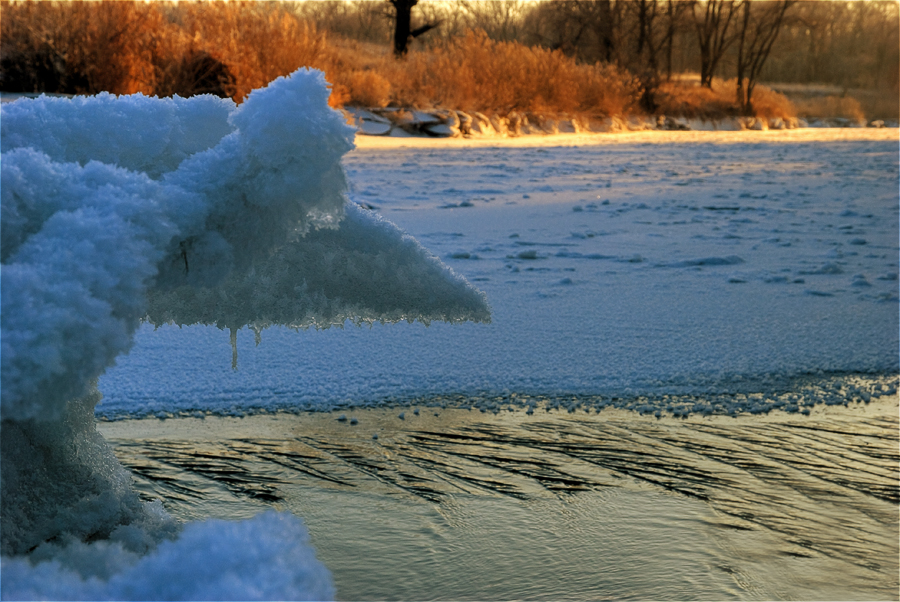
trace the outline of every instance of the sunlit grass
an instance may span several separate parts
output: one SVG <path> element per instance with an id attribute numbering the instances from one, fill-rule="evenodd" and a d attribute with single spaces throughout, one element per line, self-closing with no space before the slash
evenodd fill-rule
<path id="1" fill-rule="evenodd" d="M 269 2 L 138 3 L 134 2 L 6 2 L 2 3 L 2 54 L 6 90 L 15 76 L 23 80 L 25 91 L 52 91 L 90 94 L 105 91 L 118 94 L 140 93 L 162 96 L 214 93 L 242 101 L 250 91 L 304 66 L 323 70 L 333 87 L 332 106 L 446 108 L 506 116 L 515 112 L 548 115 L 621 116 L 639 113 L 640 83 L 628 72 L 609 64 L 583 64 L 560 52 L 513 42 L 494 41 L 479 31 L 412 50 L 404 60 L 394 59 L 388 47 L 329 36 L 293 11 L 289 3 Z M 716 81 L 711 89 L 680 82 L 662 83 L 655 96 L 660 114 L 715 119 L 738 115 L 733 82 Z M 756 117 L 794 117 L 794 106 L 783 96 L 760 86 L 753 97 Z"/>
<path id="2" fill-rule="evenodd" d="M 736 85 L 738 81 L 734 78 L 727 80 L 714 78 L 711 88 L 702 87 L 688 75 L 660 84 L 655 98 L 661 114 L 711 120 L 739 116 L 740 108 L 737 102 Z M 756 85 L 753 96 L 753 116 L 767 119 L 776 118 L 788 119 L 797 115 L 794 105 L 785 96 L 762 85 Z"/>

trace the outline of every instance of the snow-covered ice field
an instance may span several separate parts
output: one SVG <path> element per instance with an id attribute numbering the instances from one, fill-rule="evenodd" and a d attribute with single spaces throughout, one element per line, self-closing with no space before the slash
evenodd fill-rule
<path id="1" fill-rule="evenodd" d="M 300 332 L 277 328 L 264 331 L 258 347 L 250 330 L 238 332 L 238 371 L 232 371 L 228 334 L 209 327 L 143 327 L 134 349 L 100 380 L 104 397 L 97 414 L 109 418 L 197 411 L 227 414 L 258 409 L 309 409 L 434 399 L 490 408 L 515 396 L 579 397 L 579 402 L 597 408 L 611 403 L 652 412 L 754 413 L 774 407 L 800 412 L 815 402 L 835 402 L 896 393 L 898 365 L 898 131 L 821 129 L 765 132 L 668 132 L 482 140 L 448 140 L 357 137 L 358 148 L 344 159 L 353 201 L 365 204 L 405 230 L 485 293 L 494 313 L 491 324 L 395 324 Z M 675 398 L 680 395 L 701 395 L 699 400 Z"/>

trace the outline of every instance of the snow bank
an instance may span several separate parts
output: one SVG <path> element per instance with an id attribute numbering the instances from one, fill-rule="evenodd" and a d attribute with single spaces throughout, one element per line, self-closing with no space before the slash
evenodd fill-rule
<path id="1" fill-rule="evenodd" d="M 21 100 L 2 106 L 2 358 L 2 551 L 5 556 L 31 554 L 32 563 L 56 557 L 61 569 L 38 564 L 30 578 L 27 562 L 3 560 L 16 571 L 16 592 L 28 592 L 28 579 L 74 568 L 65 563 L 88 554 L 65 552 L 97 539 L 140 556 L 177 533 L 178 528 L 159 507 L 140 503 L 128 477 L 94 429 L 92 410 L 100 398 L 93 383 L 132 344 L 135 331 L 150 309 L 154 322 L 201 323 L 236 329 L 249 325 L 258 330 L 274 323 L 295 327 L 357 320 L 490 320 L 485 297 L 394 226 L 346 204 L 346 184 L 340 160 L 353 146 L 354 131 L 327 105 L 328 89 L 320 72 L 301 70 L 251 94 L 241 106 L 208 97 L 164 100 L 140 96 Z M 166 597 L 162 590 L 121 589 L 113 577 L 104 585 L 87 585 L 84 597 Z M 266 597 L 269 590 L 246 590 L 228 574 L 210 583 L 221 589 L 194 592 L 198 596 Z M 316 597 L 329 589 L 276 589 L 273 597 Z M 311 570 L 317 583 L 329 580 L 322 567 Z M 162 565 L 182 553 L 159 551 Z M 279 554 L 263 543 L 262 556 Z M 174 546 L 189 546 L 186 533 Z"/>
<path id="2" fill-rule="evenodd" d="M 443 109 L 428 111 L 407 110 L 393 107 L 362 109 L 353 107 L 344 109 L 344 113 L 360 134 L 366 136 L 452 138 L 496 138 L 574 133 L 617 133 L 641 131 L 729 131 L 752 130 L 759 131 L 793 129 L 810 127 L 805 120 L 794 118 L 784 119 L 776 117 L 771 119 L 748 117 L 710 120 L 660 115 L 643 117 L 633 116 L 626 118 L 617 116 L 600 119 L 513 112 L 505 117 L 494 116 L 490 118 L 479 112 L 468 114 L 462 111 Z M 884 127 L 884 122 L 874 122 L 870 127 Z"/>
<path id="3" fill-rule="evenodd" d="M 189 98 L 151 98 L 138 94 L 125 98 L 104 93 L 91 97 L 78 96 L 71 98 L 42 96 L 3 105 L 3 118 L 0 128 L 4 151 L 22 147 L 38 149 L 57 161 L 83 163 L 97 161 L 144 173 L 155 179 L 167 172 L 175 170 L 182 161 L 195 153 L 212 147 L 233 130 L 227 119 L 235 109 L 233 101 L 209 95 Z"/>
<path id="4" fill-rule="evenodd" d="M 292 515 L 269 512 L 246 521 L 232 522 L 213 520 L 186 525 L 178 541 L 165 541 L 152 552 L 142 557 L 129 552 L 117 543 L 73 544 L 56 559 L 33 566 L 25 559 L 3 559 L 2 599 L 107 600 L 225 600 L 229 599 L 252 600 L 332 599 L 336 593 L 328 572 L 314 556 L 305 526 Z"/>

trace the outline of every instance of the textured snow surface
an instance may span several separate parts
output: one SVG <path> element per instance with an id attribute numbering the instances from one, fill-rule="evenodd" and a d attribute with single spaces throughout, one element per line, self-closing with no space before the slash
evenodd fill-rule
<path id="1" fill-rule="evenodd" d="M 353 199 L 401 226 L 486 293 L 493 311 L 491 324 L 377 325 L 372 328 L 297 332 L 275 328 L 264 333 L 258 347 L 250 330 L 238 332 L 239 367 L 232 372 L 228 338 L 214 328 L 142 328 L 135 349 L 100 381 L 105 398 L 97 412 L 108 417 L 188 412 L 243 413 L 264 409 L 311 409 L 427 400 L 491 408 L 499 397 L 505 404 L 529 398 L 557 400 L 573 395 L 594 408 L 610 404 L 650 411 L 672 411 L 672 396 L 700 396 L 679 408 L 718 413 L 758 412 L 778 408 L 796 412 L 811 404 L 861 400 L 896 391 L 898 364 L 898 143 L 896 130 L 810 130 L 786 132 L 701 132 L 539 137 L 477 141 L 357 139 L 360 147 L 344 158 Z"/>
<path id="2" fill-rule="evenodd" d="M 129 552 L 119 544 L 104 542 L 93 544 L 74 543 L 55 559 L 32 566 L 26 558 L 4 559 L 1 592 L 4 600 L 50 599 L 55 600 L 318 600 L 333 599 L 335 592 L 327 569 L 316 559 L 305 528 L 300 520 L 286 513 L 267 512 L 247 521 L 235 522 L 216 520 L 187 524 L 177 541 L 165 541 L 149 554 L 141 556 Z"/>

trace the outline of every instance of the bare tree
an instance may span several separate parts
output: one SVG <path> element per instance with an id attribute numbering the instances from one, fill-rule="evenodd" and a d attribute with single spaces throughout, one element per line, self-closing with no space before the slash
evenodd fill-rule
<path id="1" fill-rule="evenodd" d="M 567 54 L 578 58 L 585 59 L 583 42 L 589 31 L 588 23 L 578 17 L 581 11 L 588 2 L 581 4 L 559 0 L 553 0 L 536 5 L 526 18 L 524 26 L 529 33 L 529 42 L 555 50 L 561 50 Z"/>
<path id="2" fill-rule="evenodd" d="M 540 33 L 540 43 L 552 49 L 558 49 L 585 62 L 605 62 L 625 68 L 639 79 L 643 91 L 640 102 L 646 111 L 653 112 L 656 108 L 655 95 L 662 79 L 662 67 L 671 77 L 674 37 L 683 30 L 692 3 L 681 0 L 583 0 L 577 1 L 555 0 L 542 3 L 528 15 L 529 21 L 525 28 Z"/>
<path id="3" fill-rule="evenodd" d="M 622 21 L 622 2 L 616 2 L 612 0 L 596 0 L 590 10 L 591 21 L 597 38 L 600 59 L 605 62 L 611 63 L 616 61 L 616 39 L 615 34 Z"/>
<path id="4" fill-rule="evenodd" d="M 492 40 L 511 41 L 517 40 L 521 33 L 522 17 L 525 4 L 524 0 L 496 0 L 488 2 L 481 0 L 458 0 L 459 9 L 465 17 L 469 28 L 483 30 Z"/>
<path id="5" fill-rule="evenodd" d="M 647 112 L 652 113 L 657 107 L 655 100 L 655 94 L 660 82 L 660 73 L 657 56 L 665 43 L 666 28 L 660 31 L 660 6 L 658 0 L 636 0 L 628 5 L 634 13 L 633 20 L 637 32 L 634 37 L 635 43 L 625 61 L 627 68 L 639 78 L 643 91 L 640 101 L 641 105 Z"/>
<path id="6" fill-rule="evenodd" d="M 733 18 L 737 12 L 742 0 L 705 0 L 705 2 L 692 3 L 692 7 L 700 51 L 701 75 L 701 85 L 711 88 L 713 76 L 720 60 L 728 48 L 735 40 L 736 36 L 731 26 Z"/>
<path id="7" fill-rule="evenodd" d="M 673 66 L 673 52 L 676 35 L 684 28 L 685 22 L 685 15 L 692 10 L 693 0 L 666 0 L 666 22 L 665 34 L 663 40 L 665 56 L 665 66 L 666 80 L 670 81 L 672 76 Z"/>
<path id="8" fill-rule="evenodd" d="M 619 63 L 621 40 L 628 37 L 623 30 L 624 20 L 624 7 L 629 3 L 625 0 L 552 0 L 538 4 L 525 15 L 523 28 L 528 31 L 533 42 L 552 49 L 558 49 L 585 62 L 594 62 Z"/>
<path id="9" fill-rule="evenodd" d="M 393 27 L 394 11 L 387 3 L 356 0 L 348 0 L 341 2 L 296 2 L 286 3 L 290 10 L 300 18 L 315 23 L 316 28 L 344 38 L 348 38 L 366 42 L 383 43 L 390 39 Z"/>
<path id="10" fill-rule="evenodd" d="M 407 55 L 410 40 L 420 36 L 438 26 L 440 22 L 429 22 L 412 30 L 412 9 L 418 4 L 418 0 L 389 0 L 395 11 L 394 47 L 394 55 L 400 57 Z"/>
<path id="11" fill-rule="evenodd" d="M 634 55 L 652 71 L 658 71 L 656 54 L 658 49 L 654 42 L 654 26 L 657 15 L 657 9 L 658 5 L 656 0 L 636 0 L 632 5 L 636 8 L 637 16 L 637 35 Z"/>
<path id="12" fill-rule="evenodd" d="M 781 29 L 787 9 L 795 2 L 791 0 L 780 0 L 773 2 L 765 2 L 754 10 L 755 3 L 751 0 L 743 0 L 743 13 L 739 28 L 739 39 L 737 65 L 737 101 L 745 115 L 752 113 L 752 94 L 763 66 Z"/>

